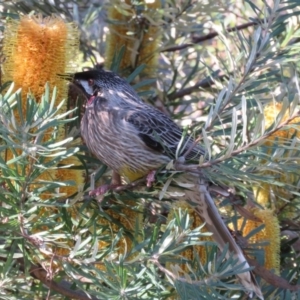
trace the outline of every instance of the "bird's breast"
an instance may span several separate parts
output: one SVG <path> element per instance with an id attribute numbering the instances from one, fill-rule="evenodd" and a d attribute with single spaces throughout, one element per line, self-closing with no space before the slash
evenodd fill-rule
<path id="1" fill-rule="evenodd" d="M 118 110 L 98 110 L 92 106 L 88 106 L 81 122 L 81 133 L 86 145 L 95 156 L 105 164 L 129 180 L 132 181 L 142 177 L 150 171 L 158 168 L 164 163 L 168 162 L 168 158 L 161 154 L 150 150 L 144 143 L 139 136 L 136 128 L 122 117 L 122 111 Z"/>

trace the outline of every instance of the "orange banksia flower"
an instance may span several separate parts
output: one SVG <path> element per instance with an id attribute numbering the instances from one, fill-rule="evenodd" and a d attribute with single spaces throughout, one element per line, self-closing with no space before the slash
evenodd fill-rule
<path id="1" fill-rule="evenodd" d="M 5 62 L 2 67 L 3 72 L 2 79 L 3 83 L 9 81 L 13 81 L 15 90 L 22 88 L 22 115 L 26 116 L 27 103 L 28 99 L 27 94 L 33 96 L 36 102 L 40 102 L 45 92 L 45 86 L 47 82 L 51 92 L 56 86 L 57 92 L 54 106 L 58 107 L 62 101 L 68 99 L 68 84 L 59 74 L 72 73 L 76 71 L 76 67 L 74 60 L 77 54 L 79 46 L 79 33 L 74 23 L 67 23 L 62 19 L 56 16 L 43 18 L 42 16 L 29 15 L 27 16 L 21 16 L 19 20 L 9 20 L 6 25 L 4 33 L 4 38 L 3 53 L 5 57 Z M 82 170 L 62 169 L 58 169 L 54 168 L 45 169 L 41 175 L 37 178 L 32 186 L 33 189 L 40 187 L 40 182 L 62 181 L 74 180 L 77 186 L 71 187 L 62 187 L 59 192 L 69 196 L 77 192 L 79 187 L 83 185 L 84 179 Z M 64 245 L 63 247 L 51 245 L 45 253 L 51 257 L 51 252 L 55 255 L 67 255 L 75 241 L 64 239 L 60 239 L 57 244 Z M 40 208 L 36 217 L 31 220 L 33 222 L 42 216 L 53 216 L 58 212 L 57 208 L 51 206 Z M 59 164 L 71 166 L 81 166 L 80 161 L 75 157 L 68 157 Z M 7 150 L 4 156 L 7 162 L 12 159 L 15 155 L 21 155 L 21 150 L 12 151 Z M 62 124 L 58 129 L 56 141 L 60 141 L 65 139 L 65 129 Z M 47 141 L 52 138 L 53 129 L 49 128 L 46 132 L 43 141 Z M 36 233 L 50 229 L 46 226 L 38 226 L 33 228 L 33 233 Z M 46 200 L 52 197 L 51 192 L 43 192 L 39 198 Z M 17 122 L 21 123 L 22 119 L 18 110 L 14 110 L 14 115 Z M 63 113 L 67 111 L 67 100 L 60 108 L 59 113 Z M 48 158 L 35 157 L 31 160 L 42 160 L 47 164 Z M 76 213 L 76 209 L 71 208 L 67 210 L 72 217 Z M 33 172 L 30 167 L 26 167 L 26 173 Z M 56 222 L 60 223 L 61 219 L 58 217 Z"/>
<path id="2" fill-rule="evenodd" d="M 10 81 L 14 82 L 16 90 L 22 87 L 22 114 L 26 115 L 27 97 L 29 92 L 39 103 L 45 91 L 45 85 L 48 81 L 51 90 L 55 87 L 57 88 L 56 105 L 59 105 L 63 99 L 67 99 L 68 95 L 68 86 L 66 82 L 59 74 L 70 73 L 75 72 L 75 65 L 73 60 L 77 53 L 79 45 L 79 34 L 75 25 L 71 23 L 67 23 L 59 17 L 48 17 L 44 18 L 40 15 L 36 16 L 23 16 L 18 20 L 11 20 L 7 23 L 4 34 L 4 43 L 3 52 L 6 58 L 3 68 L 3 74 L 2 78 L 3 82 Z M 56 179 L 67 180 L 71 178 L 76 180 L 77 185 L 83 185 L 83 176 L 82 171 L 72 170 L 72 175 L 68 174 L 70 170 L 48 170 L 41 175 L 39 179 L 51 181 Z M 58 140 L 63 140 L 65 137 L 65 130 L 62 125 L 58 130 Z M 77 191 L 77 188 L 62 188 L 62 192 L 67 191 L 67 195 L 70 195 Z M 61 163 L 66 165 L 72 162 L 76 165 L 79 165 L 75 158 L 70 158 Z M 7 151 L 5 155 L 7 161 L 14 157 L 13 152 Z M 66 112 L 67 106 L 66 101 L 60 109 L 61 113 Z M 45 141 L 51 137 L 51 130 L 44 137 Z M 20 117 L 16 110 L 15 117 L 20 122 Z M 43 198 L 48 198 L 44 194 Z"/>

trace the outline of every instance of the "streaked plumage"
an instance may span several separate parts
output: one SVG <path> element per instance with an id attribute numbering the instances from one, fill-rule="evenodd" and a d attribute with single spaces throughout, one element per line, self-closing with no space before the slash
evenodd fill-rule
<path id="1" fill-rule="evenodd" d="M 74 74 L 75 82 L 83 87 L 89 99 L 84 116 L 81 123 L 81 133 L 89 149 L 103 162 L 115 171 L 132 181 L 141 177 L 158 168 L 163 164 L 168 162 L 175 157 L 176 149 L 182 137 L 182 129 L 167 116 L 153 107 L 144 103 L 128 83 L 116 74 L 102 70 L 93 70 Z M 234 256 L 241 263 L 245 263 L 245 270 L 249 266 L 240 248 L 238 247 L 223 221 L 216 207 L 207 190 L 205 182 L 200 178 L 192 174 L 184 174 L 180 181 L 193 185 L 186 193 L 187 200 L 194 208 L 206 225 L 209 231 L 213 232 L 213 237 L 222 251 L 227 243 Z M 260 289 L 249 271 L 237 275 L 241 282 L 250 293 L 255 292 L 257 296 L 263 299 Z M 199 146 L 195 146 L 187 158 L 198 158 L 206 152 Z M 184 142 L 187 150 L 193 144 L 192 137 L 185 137 Z"/>
<path id="2" fill-rule="evenodd" d="M 182 137 L 182 129 L 167 116 L 155 108 L 144 103 L 141 100 L 133 89 L 126 81 L 112 72 L 98 71 L 92 71 L 77 73 L 75 76 L 85 88 L 86 92 L 92 96 L 87 104 L 86 111 L 81 123 L 81 133 L 89 149 L 103 162 L 117 172 L 132 181 L 145 175 L 151 170 L 155 170 L 165 163 L 169 162 L 171 158 L 175 158 L 176 149 Z M 188 155 L 188 159 L 197 157 L 204 154 L 204 150 L 197 145 Z M 187 149 L 192 145 L 193 140 L 187 136 L 183 144 L 187 144 L 185 148 Z M 93 85 L 89 87 L 86 83 L 90 78 L 94 79 Z M 108 78 L 113 82 L 110 86 Z"/>

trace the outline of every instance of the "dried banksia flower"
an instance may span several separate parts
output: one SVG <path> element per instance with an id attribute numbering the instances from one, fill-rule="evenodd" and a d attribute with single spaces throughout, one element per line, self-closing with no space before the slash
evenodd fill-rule
<path id="1" fill-rule="evenodd" d="M 277 216 L 275 215 L 273 210 L 267 209 L 261 209 L 255 208 L 250 211 L 262 221 L 260 222 L 251 220 L 247 220 L 245 225 L 243 229 L 243 236 L 247 235 L 253 230 L 259 226 L 260 226 L 262 222 L 265 226 L 264 228 L 250 238 L 250 241 L 254 243 L 258 243 L 266 241 L 268 245 L 262 247 L 265 253 L 265 262 L 264 266 L 269 270 L 274 270 L 277 275 L 280 273 L 280 227 Z"/>
<path id="2" fill-rule="evenodd" d="M 127 74 L 137 67 L 142 64 L 146 64 L 146 68 L 142 71 L 141 76 L 144 77 L 154 77 L 157 66 L 157 58 L 161 32 L 160 23 L 161 25 L 161 15 L 159 11 L 162 7 L 161 0 L 144 0 L 135 5 L 133 0 L 127 0 L 123 1 L 119 0 L 115 0 L 110 2 L 108 10 L 109 30 L 109 34 L 107 35 L 106 54 L 105 64 L 106 68 L 110 69 L 113 59 L 115 54 L 120 52 L 121 49 L 124 45 L 124 54 L 120 66 L 120 71 L 127 70 Z"/>

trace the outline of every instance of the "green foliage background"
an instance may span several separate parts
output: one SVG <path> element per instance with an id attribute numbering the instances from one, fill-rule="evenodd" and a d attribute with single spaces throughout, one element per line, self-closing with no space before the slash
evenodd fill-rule
<path id="1" fill-rule="evenodd" d="M 59 142 L 56 135 L 58 126 L 66 123 L 70 131 L 79 124 L 80 109 L 61 116 L 54 105 L 55 92 L 46 87 L 44 99 L 39 106 L 33 99 L 29 99 L 27 113 L 19 124 L 15 121 L 14 110 L 20 109 L 21 91 L 14 92 L 2 81 L 0 101 L 0 151 L 21 149 L 21 156 L 15 151 L 16 157 L 10 165 L 0 156 L 0 294 L 2 299 L 244 299 L 243 289 L 236 281 L 234 276 L 242 268 L 232 259 L 224 261 L 225 253 L 218 253 L 216 246 L 210 248 L 206 263 L 202 265 L 199 258 L 188 262 L 180 255 L 187 246 L 212 243 L 198 241 L 204 234 L 202 228 L 191 228 L 189 215 L 181 210 L 168 225 L 164 213 L 170 202 L 160 197 L 172 173 L 161 173 L 152 189 L 130 189 L 107 195 L 100 203 L 84 194 L 76 194 L 66 200 L 56 192 L 60 185 L 75 184 L 74 182 L 43 182 L 31 188 L 40 174 L 47 168 L 56 167 L 64 158 L 76 154 L 82 159 L 82 169 L 95 172 L 95 178 L 105 180 L 105 166 L 87 154 L 83 155 L 84 146 L 72 147 L 69 138 Z M 139 91 L 144 100 L 163 109 L 196 137 L 202 136 L 201 142 L 209 151 L 210 159 L 201 170 L 202 175 L 215 184 L 229 186 L 232 191 L 231 197 L 217 197 L 227 221 L 237 223 L 235 208 L 228 214 L 233 202 L 244 203 L 253 197 L 253 187 L 266 183 L 289 191 L 292 196 L 276 209 L 283 231 L 289 238 L 282 239 L 280 279 L 274 276 L 268 281 L 262 272 L 258 277 L 265 299 L 299 299 L 299 257 L 298 235 L 299 227 L 299 141 L 296 135 L 283 144 L 277 143 L 267 147 L 263 142 L 278 129 L 288 129 L 298 125 L 281 125 L 284 114 L 288 112 L 291 120 L 299 115 L 299 2 L 294 0 L 273 2 L 247 1 L 171 1 L 164 1 L 165 9 L 159 11 L 165 22 L 161 24 L 163 35 L 158 49 L 160 61 L 155 82 L 148 91 Z M 81 67 L 101 64 L 104 58 L 107 22 L 106 17 L 107 5 L 99 1 L 43 1 L 0 1 L 2 34 L 7 18 L 19 18 L 20 14 L 39 12 L 45 15 L 58 14 L 70 21 L 76 21 L 81 31 L 81 53 L 78 63 Z M 143 215 L 143 223 L 136 221 L 130 231 L 107 213 L 107 207 L 122 215 L 124 206 Z M 264 126 L 263 107 L 274 101 L 283 103 L 283 107 L 271 129 Z M 168 262 L 178 266 L 183 262 L 191 264 L 191 272 L 182 276 L 174 269 L 165 269 Z M 133 240 L 133 248 L 120 252 L 118 242 L 126 235 Z M 258 261 L 263 262 L 263 252 L 250 242 L 245 253 L 255 253 Z M 64 246 L 70 254 L 51 256 L 51 249 Z M 294 174 L 294 182 L 281 182 L 279 174 Z M 43 142 L 42 137 L 50 126 L 54 132 L 51 139 Z M 52 194 L 45 202 L 40 196 L 45 190 Z M 292 206 L 293 218 L 286 218 L 286 210 Z M 52 213 L 43 215 L 41 211 L 53 207 Z M 118 57 L 112 67 L 118 70 Z M 107 243 L 99 248 L 99 239 Z M 68 213 L 73 206 L 76 214 Z M 109 221 L 105 226 L 101 223 L 103 219 Z M 85 192 L 91 183 L 86 182 Z M 194 170 L 195 166 L 191 165 L 188 170 Z M 133 80 L 138 72 L 128 79 Z M 110 224 L 118 224 L 117 229 Z M 139 81 L 134 88 L 141 86 Z M 74 241 L 67 245 L 66 240 Z M 60 268 L 53 268 L 56 263 Z"/>

